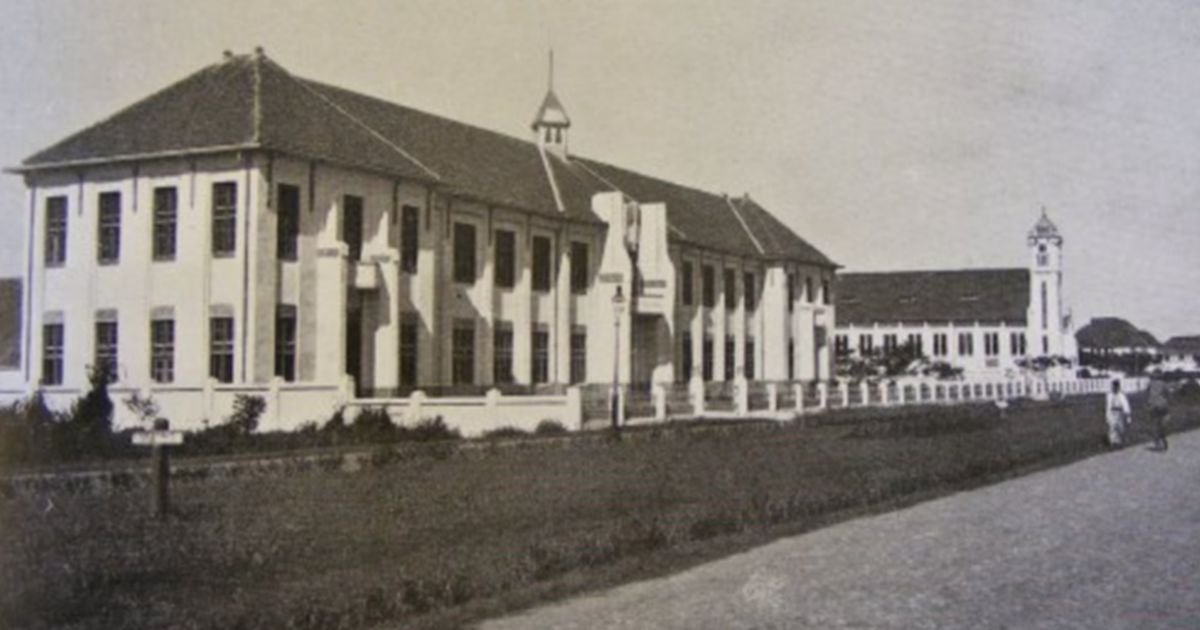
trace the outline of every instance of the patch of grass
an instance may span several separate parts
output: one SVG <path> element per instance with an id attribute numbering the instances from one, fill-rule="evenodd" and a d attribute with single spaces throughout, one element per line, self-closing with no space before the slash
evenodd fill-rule
<path id="1" fill-rule="evenodd" d="M 1019 406 L 1002 415 L 989 406 L 908 409 L 850 419 L 833 417 L 814 427 L 764 424 L 633 430 L 623 439 L 529 440 L 516 449 L 482 449 L 461 457 L 440 456 L 441 441 L 414 455 L 381 448 L 356 472 L 347 474 L 342 456 L 328 456 L 302 474 L 214 476 L 175 486 L 175 515 L 162 522 L 151 517 L 145 488 L 98 493 L 57 491 L 9 494 L 0 501 L 0 627 L 70 627 L 315 628 L 429 624 L 474 610 L 491 611 L 604 583 L 621 567 L 652 565 L 660 558 L 696 557 L 695 550 L 726 549 L 730 540 L 755 540 L 825 523 L 835 514 L 874 509 L 911 497 L 926 497 L 1030 467 L 1085 457 L 1103 449 L 1102 398 L 1091 396 L 1060 402 Z M 1200 405 L 1179 409 L 1173 430 L 1200 425 Z M 431 437 L 444 434 L 433 425 L 423 430 Z"/>

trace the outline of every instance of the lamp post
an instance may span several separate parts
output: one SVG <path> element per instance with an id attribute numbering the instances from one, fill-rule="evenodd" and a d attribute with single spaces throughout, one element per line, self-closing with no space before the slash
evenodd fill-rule
<path id="1" fill-rule="evenodd" d="M 619 434 L 620 429 L 619 422 L 619 406 L 620 402 L 619 381 L 620 335 L 620 324 L 625 305 L 625 299 L 622 293 L 622 288 L 619 284 L 612 299 L 614 322 L 614 343 L 613 366 L 613 375 L 611 397 L 611 424 L 614 434 Z"/>

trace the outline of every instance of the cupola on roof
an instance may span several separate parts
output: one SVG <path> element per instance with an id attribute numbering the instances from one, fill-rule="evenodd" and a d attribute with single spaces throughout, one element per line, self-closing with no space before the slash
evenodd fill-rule
<path id="1" fill-rule="evenodd" d="M 1041 216 L 1029 234 L 1029 238 L 1061 238 L 1061 235 L 1057 227 L 1049 218 L 1043 206 Z"/>

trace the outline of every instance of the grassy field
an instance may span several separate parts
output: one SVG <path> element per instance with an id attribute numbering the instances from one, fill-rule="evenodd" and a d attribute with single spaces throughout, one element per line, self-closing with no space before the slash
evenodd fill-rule
<path id="1" fill-rule="evenodd" d="M 858 420 L 833 416 L 818 426 L 770 425 L 700 430 L 643 429 L 619 441 L 587 440 L 525 441 L 514 447 L 432 451 L 420 457 L 373 457 L 367 469 L 352 473 L 323 471 L 268 477 L 208 480 L 176 485 L 176 515 L 162 523 L 151 518 L 145 491 L 0 497 L 0 627 L 344 628 L 445 625 L 654 570 L 669 570 L 744 541 L 756 542 L 905 500 L 929 497 L 1035 467 L 1073 460 L 1103 450 L 1102 398 L 1090 396 L 1063 402 L 1019 405 L 1002 416 L 991 406 L 909 409 Z M 1200 406 L 1193 403 L 1177 416 L 1176 429 L 1200 425 Z"/>

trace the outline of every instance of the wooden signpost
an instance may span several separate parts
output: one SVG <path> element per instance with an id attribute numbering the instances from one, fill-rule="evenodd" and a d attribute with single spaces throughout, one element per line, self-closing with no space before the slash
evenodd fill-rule
<path id="1" fill-rule="evenodd" d="M 132 444 L 142 446 L 151 446 L 153 454 L 152 474 L 154 479 L 152 499 L 155 513 L 158 518 L 165 518 L 169 509 L 169 484 L 170 470 L 168 447 L 183 445 L 184 435 L 182 431 L 170 431 L 169 426 L 169 421 L 163 418 L 155 419 L 153 430 L 135 432 L 132 436 Z"/>

